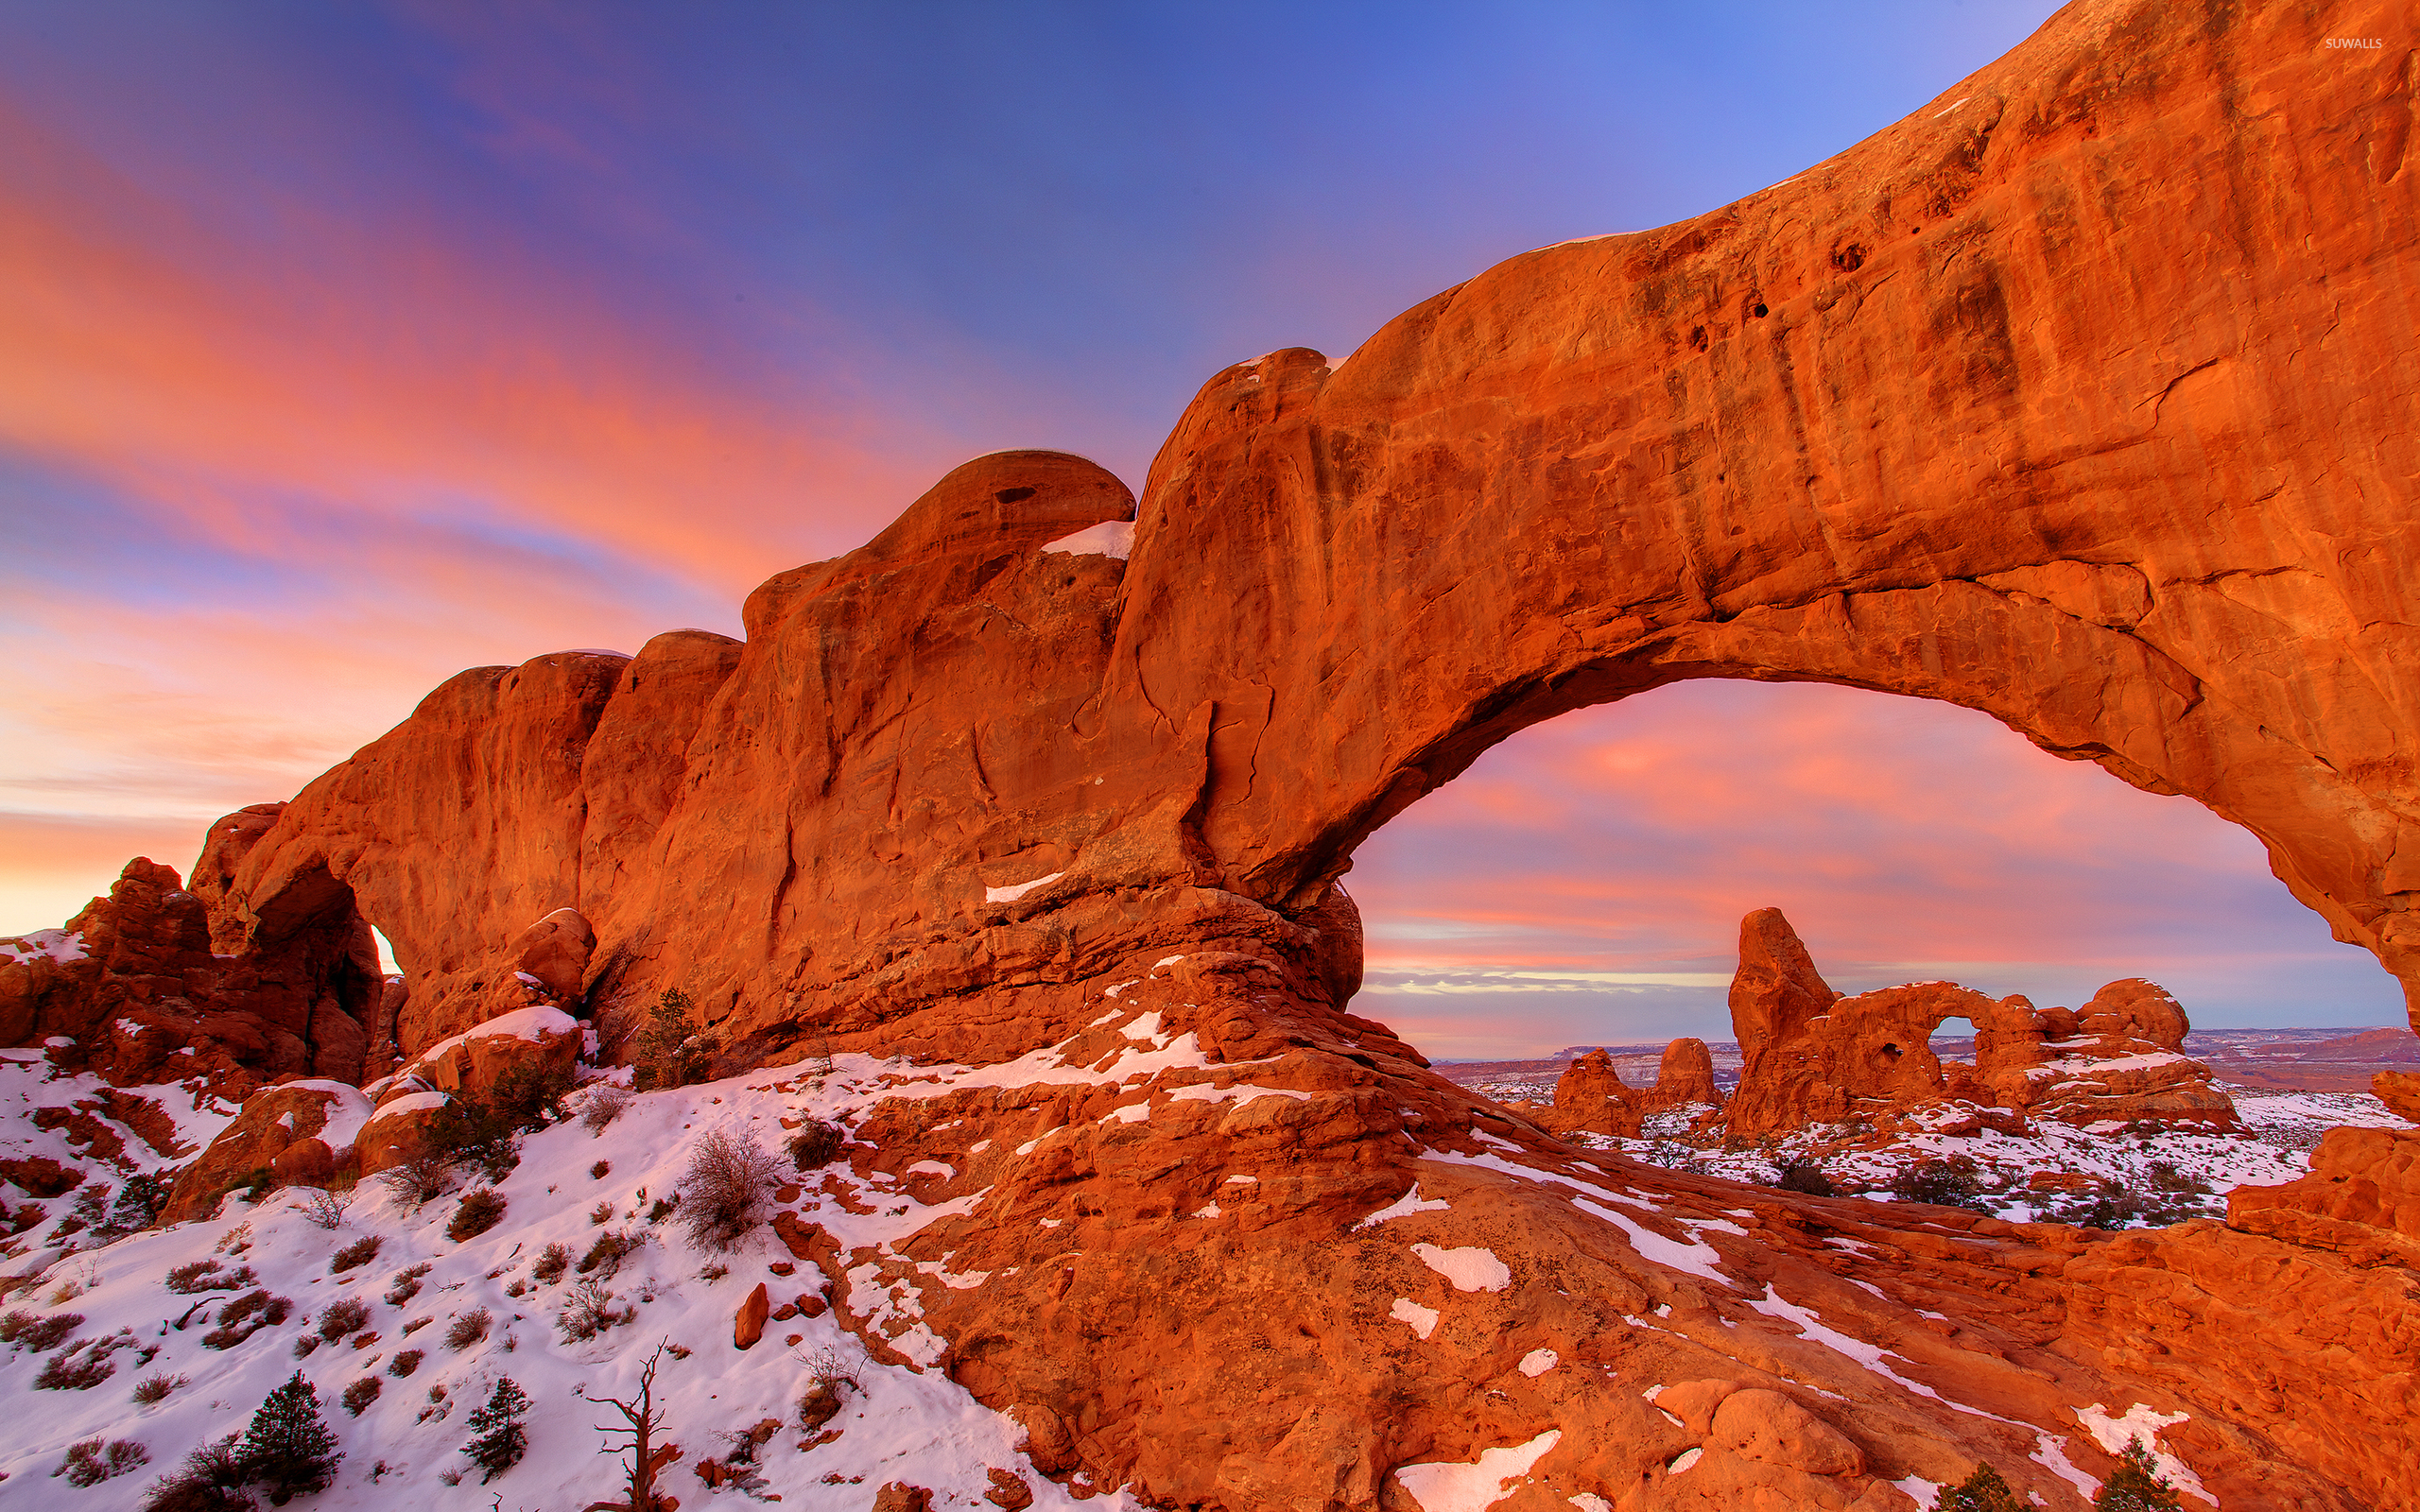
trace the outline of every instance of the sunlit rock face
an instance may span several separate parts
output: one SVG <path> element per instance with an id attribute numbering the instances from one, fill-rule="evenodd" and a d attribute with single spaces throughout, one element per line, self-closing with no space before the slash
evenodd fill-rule
<path id="1" fill-rule="evenodd" d="M 523 972 L 594 1022 L 609 1057 L 660 991 L 685 990 L 735 1068 L 867 1055 L 896 1081 L 847 1113 L 883 1233 L 797 1196 L 786 1229 L 876 1359 L 949 1377 L 1021 1423 L 1036 1471 L 1173 1505 L 1401 1507 L 1504 1466 L 1513 1505 L 1886 1507 L 1989 1458 L 2021 1492 L 2065 1507 L 2115 1463 L 2088 1424 L 2141 1407 L 2222 1504 L 2349 1507 L 2408 1501 L 2414 1297 L 2330 1227 L 2198 1227 L 2129 1237 L 1762 1191 L 1591 1156 L 1435 1078 L 1409 1045 L 1349 1012 L 1359 931 L 1335 887 L 1359 840 L 1511 732 L 1570 709 L 1697 676 L 1825 680 L 1962 703 L 2149 790 L 2189 795 L 2259 835 L 2293 892 L 2408 982 L 2420 981 L 2420 798 L 2411 767 L 2420 356 L 2406 312 L 2416 257 L 2406 54 L 2325 50 L 2327 37 L 2403 34 L 2383 4 L 2210 9 L 2086 2 L 1914 115 L 1783 184 L 1681 225 L 1530 252 L 1408 311 L 1342 362 L 1288 349 L 1218 373 L 1184 413 L 1136 501 L 1092 463 L 1048 453 L 999 453 L 954 471 L 865 549 L 773 576 L 747 600 L 745 643 L 676 630 L 628 657 L 574 651 L 463 674 L 275 815 L 253 814 L 196 883 L 217 951 L 258 952 L 355 917 L 387 934 L 407 976 L 390 1033 L 406 1059 L 527 1000 Z M 1774 930 L 1751 986 L 1742 1046 L 1777 1054 L 1840 1006 Z M 1858 1036 L 1860 1070 L 1815 1078 L 1841 1091 L 1924 1080 L 1923 1040 Z M 2137 994 L 2075 1025 L 2094 1045 L 2165 1044 L 2162 1008 Z M 1982 1083 L 2061 1047 L 1961 997 L 1994 1040 Z M 1923 986 L 1870 1008 L 1911 1026 L 1947 1002 Z M 1685 1383 L 1703 1413 L 1666 1413 L 1648 1394 Z M 1731 1112 L 1748 1127 L 1777 1105 L 1743 1089 Z M 2083 1097 L 2157 1095 L 2102 1075 Z M 567 908 L 579 929 L 525 936 Z"/>

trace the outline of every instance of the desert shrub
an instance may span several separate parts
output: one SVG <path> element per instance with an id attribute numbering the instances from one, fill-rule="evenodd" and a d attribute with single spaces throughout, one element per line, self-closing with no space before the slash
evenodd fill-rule
<path id="1" fill-rule="evenodd" d="M 1792 1159 L 1780 1163 L 1773 1185 L 1779 1189 L 1808 1194 L 1829 1196 L 1838 1195 L 1838 1188 L 1819 1162 L 1808 1160 Z"/>
<path id="2" fill-rule="evenodd" d="M 492 1315 L 486 1308 L 475 1308 L 459 1315 L 450 1324 L 443 1341 L 449 1349 L 459 1351 L 486 1338 L 492 1324 Z"/>
<path id="3" fill-rule="evenodd" d="M 597 1237 L 574 1268 L 581 1276 L 596 1275 L 599 1280 L 610 1280 L 617 1273 L 625 1259 L 648 1243 L 647 1234 L 610 1230 Z"/>
<path id="4" fill-rule="evenodd" d="M 567 1342 L 587 1342 L 612 1327 L 633 1321 L 636 1316 L 635 1308 L 629 1305 L 614 1306 L 615 1295 L 593 1278 L 576 1282 L 558 1315 L 558 1327 Z"/>
<path id="5" fill-rule="evenodd" d="M 519 1128 L 493 1103 L 458 1095 L 439 1108 L 427 1131 L 428 1149 L 435 1154 L 477 1167 L 490 1184 L 500 1181 L 517 1166 L 519 1159 Z"/>
<path id="6" fill-rule="evenodd" d="M 2179 1493 L 2156 1472 L 2156 1466 L 2139 1436 L 2132 1438 L 2120 1457 L 2118 1467 L 2103 1485 L 2093 1504 L 2095 1512 L 2177 1512 L 2181 1505 Z"/>
<path id="7" fill-rule="evenodd" d="M 340 1395 L 340 1402 L 349 1414 L 356 1418 L 378 1399 L 383 1389 L 383 1382 L 377 1376 L 365 1376 L 350 1383 Z"/>
<path id="8" fill-rule="evenodd" d="M 622 1115 L 633 1094 L 632 1091 L 614 1082 L 607 1081 L 592 1086 L 583 1096 L 580 1118 L 584 1127 L 593 1134 L 599 1134 Z M 603 1172 L 595 1173 L 601 1177 Z"/>
<path id="9" fill-rule="evenodd" d="M 1894 1175 L 1889 1189 L 1901 1200 L 1989 1212 L 1992 1205 L 1984 1198 L 1982 1183 L 1971 1161 L 1949 1159 L 1928 1159 L 1913 1163 Z"/>
<path id="10" fill-rule="evenodd" d="M 315 1191 L 305 1203 L 303 1209 L 306 1220 L 321 1229 L 332 1231 L 340 1226 L 353 1197 L 351 1189 L 327 1188 Z"/>
<path id="11" fill-rule="evenodd" d="M 286 1383 L 274 1389 L 249 1424 L 240 1449 L 250 1478 L 267 1486 L 272 1503 L 282 1504 L 295 1495 L 322 1491 L 333 1478 L 342 1453 L 336 1450 L 336 1436 L 321 1419 L 315 1391 L 299 1370 Z"/>
<path id="12" fill-rule="evenodd" d="M 435 1199 L 446 1191 L 460 1161 L 459 1157 L 451 1151 L 424 1148 L 406 1159 L 379 1172 L 376 1177 L 400 1200 L 416 1207 Z"/>
<path id="13" fill-rule="evenodd" d="M 821 1168 L 838 1157 L 843 1146 L 845 1132 L 838 1125 L 809 1119 L 786 1142 L 789 1154 L 798 1170 L 804 1171 Z"/>
<path id="14" fill-rule="evenodd" d="M 220 1290 L 233 1291 L 254 1284 L 257 1279 L 251 1265 L 240 1265 L 232 1270 L 223 1270 L 217 1259 L 206 1258 L 174 1267 L 165 1274 L 164 1282 L 170 1292 L 180 1295 L 193 1295 Z"/>
<path id="15" fill-rule="evenodd" d="M 594 1226 L 600 1226 L 610 1221 L 614 1215 L 614 1204 L 610 1201 L 600 1201 L 588 1214 L 590 1223 Z"/>
<path id="16" fill-rule="evenodd" d="M 854 1390 L 862 1395 L 862 1388 L 855 1376 L 844 1366 L 837 1353 L 828 1348 L 819 1349 L 807 1362 L 809 1383 L 797 1404 L 802 1427 L 811 1431 L 819 1429 L 840 1410 L 844 1402 L 844 1392 Z"/>
<path id="17" fill-rule="evenodd" d="M 331 1274 L 338 1274 L 370 1263 L 376 1258 L 382 1244 L 380 1236 L 372 1235 L 364 1238 L 337 1251 L 332 1259 L 330 1266 Z"/>
<path id="18" fill-rule="evenodd" d="M 166 1399 L 173 1391 L 188 1383 L 186 1377 L 162 1374 L 144 1379 L 133 1389 L 131 1398 L 138 1404 L 152 1405 Z"/>
<path id="19" fill-rule="evenodd" d="M 87 1181 L 78 1189 L 71 1209 L 71 1214 L 80 1227 L 99 1227 L 105 1223 L 112 1188 L 96 1181 Z"/>
<path id="20" fill-rule="evenodd" d="M 447 1228 L 448 1237 L 459 1243 L 491 1229 L 504 1216 L 508 1201 L 492 1188 L 481 1188 L 466 1194 L 459 1202 Z"/>
<path id="21" fill-rule="evenodd" d="M 423 1280 L 432 1268 L 431 1263 L 422 1263 L 398 1273 L 384 1295 L 385 1301 L 389 1305 L 399 1307 L 405 1306 L 421 1291 Z"/>
<path id="22" fill-rule="evenodd" d="M 2029 1512 L 2027 1504 L 2018 1499 L 1994 1467 L 1982 1462 L 1958 1486 L 1942 1489 L 1936 1503 L 1936 1512 Z"/>
<path id="23" fill-rule="evenodd" d="M 413 1349 L 399 1351 L 389 1363 L 388 1369 L 389 1375 L 399 1379 L 407 1378 L 416 1371 L 426 1355 L 423 1349 Z"/>
<path id="24" fill-rule="evenodd" d="M 0 1320 L 0 1342 L 9 1343 L 14 1349 L 38 1353 L 46 1352 L 60 1344 L 86 1320 L 83 1314 L 68 1313 L 43 1316 L 23 1311 L 12 1311 Z"/>
<path id="25" fill-rule="evenodd" d="M 562 1103 L 575 1087 L 575 1070 L 567 1065 L 525 1062 L 510 1067 L 494 1085 L 491 1096 L 494 1115 L 511 1128 L 534 1132 L 563 1117 Z"/>
<path id="26" fill-rule="evenodd" d="M 292 1349 L 293 1356 L 297 1359 L 303 1359 L 315 1352 L 324 1341 L 316 1333 L 305 1332 L 298 1335 L 293 1341 Z"/>
<path id="27" fill-rule="evenodd" d="M 548 1244 L 532 1264 L 530 1276 L 543 1284 L 553 1284 L 561 1280 L 571 1262 L 570 1248 L 558 1241 Z"/>
<path id="28" fill-rule="evenodd" d="M 595 1162 L 590 1169 L 592 1179 L 603 1179 L 610 1174 L 612 1167 L 610 1161 L 601 1160 Z"/>
<path id="29" fill-rule="evenodd" d="M 666 988 L 648 1011 L 647 1022 L 634 1037 L 631 1047 L 635 1084 L 644 1091 L 675 1088 L 709 1079 L 713 1056 L 719 1048 L 718 1041 L 693 1023 L 689 1017 L 692 1003 L 679 988 Z"/>
<path id="30" fill-rule="evenodd" d="M 358 1297 L 344 1297 L 331 1303 L 320 1312 L 317 1328 L 320 1335 L 331 1343 L 365 1327 L 370 1320 L 369 1305 Z"/>
<path id="31" fill-rule="evenodd" d="M 126 1440 L 111 1442 L 105 1446 L 99 1436 L 71 1445 L 59 1468 L 52 1472 L 54 1477 L 64 1476 L 72 1486 L 89 1487 L 120 1474 L 131 1471 L 148 1462 L 147 1451 L 141 1444 Z"/>
<path id="32" fill-rule="evenodd" d="M 251 1512 L 255 1503 L 244 1488 L 251 1477 L 235 1435 L 232 1434 L 190 1452 L 180 1471 L 154 1484 L 143 1503 L 144 1512 Z"/>
<path id="33" fill-rule="evenodd" d="M 680 1205 L 681 1195 L 676 1191 L 669 1198 L 657 1198 L 651 1206 L 647 1220 L 650 1225 L 656 1225 L 676 1212 Z"/>
<path id="34" fill-rule="evenodd" d="M 283 1323 L 290 1313 L 291 1304 L 286 1298 L 273 1297 L 265 1290 L 256 1290 L 227 1304 L 217 1314 L 217 1327 L 204 1335 L 201 1341 L 205 1347 L 221 1350 L 234 1348 L 262 1329 Z"/>
<path id="35" fill-rule="evenodd" d="M 523 1457 L 527 1450 L 527 1433 L 521 1421 L 530 1407 L 525 1393 L 509 1378 L 500 1378 L 486 1404 L 471 1413 L 466 1420 L 475 1436 L 461 1451 L 482 1473 L 482 1485 L 506 1472 Z"/>
<path id="36" fill-rule="evenodd" d="M 733 1249 L 745 1232 L 760 1221 L 776 1172 L 775 1159 L 751 1136 L 716 1128 L 700 1140 L 680 1188 L 681 1220 L 693 1247 L 720 1251 Z"/>
<path id="37" fill-rule="evenodd" d="M 114 1365 L 110 1356 L 118 1349 L 134 1345 L 130 1335 L 114 1333 L 65 1349 L 48 1359 L 32 1383 L 36 1390 L 90 1390 L 113 1375 Z"/>

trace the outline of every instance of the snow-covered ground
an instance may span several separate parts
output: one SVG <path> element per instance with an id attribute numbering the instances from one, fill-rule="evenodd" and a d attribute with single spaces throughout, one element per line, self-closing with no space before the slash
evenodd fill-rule
<path id="1" fill-rule="evenodd" d="M 2079 1213 L 2107 1192 L 2142 1198 L 2154 1210 L 2149 1216 L 2118 1217 L 2107 1227 L 2135 1227 L 2195 1216 L 2223 1217 L 2226 1193 L 2238 1185 L 2281 1185 L 2309 1171 L 2308 1152 L 2332 1126 L 2411 1127 L 2370 1093 L 2262 1091 L 2230 1089 L 2245 1129 L 2234 1134 L 2085 1128 L 2048 1120 L 2033 1120 L 2027 1135 L 1917 1133 L 1876 1147 L 1857 1147 L 1872 1138 L 1859 1131 L 1820 1125 L 1769 1144 L 1738 1149 L 1688 1143 L 1688 1126 L 1698 1108 L 1683 1108 L 1649 1117 L 1638 1141 L 1582 1135 L 1583 1142 L 1654 1163 L 1762 1184 L 1774 1183 L 1789 1161 L 1811 1161 L 1840 1190 L 1891 1201 L 1893 1177 L 1925 1161 L 1970 1162 L 1979 1187 L 1976 1204 L 2012 1221 L 2079 1221 Z"/>
<path id="2" fill-rule="evenodd" d="M 653 1205 L 679 1186 L 698 1140 L 717 1127 L 753 1137 L 779 1154 L 785 1116 L 845 1120 L 879 1098 L 930 1089 L 935 1068 L 915 1068 L 916 1088 L 899 1087 L 908 1067 L 843 1055 L 826 1077 L 785 1068 L 631 1099 L 622 1117 L 596 1135 L 573 1120 L 527 1137 L 518 1168 L 495 1188 L 509 1206 L 497 1227 L 459 1244 L 446 1237 L 456 1194 L 412 1209 L 376 1181 L 365 1182 L 333 1231 L 311 1221 L 307 1190 L 278 1191 L 254 1207 L 232 1194 L 215 1218 L 146 1232 L 65 1259 L 6 1306 L 33 1315 L 81 1314 L 58 1350 L 119 1334 L 109 1377 L 85 1390 L 37 1390 L 34 1355 L 0 1352 L 0 1408 L 18 1428 L 0 1441 L 0 1503 L 114 1511 L 137 1506 L 146 1487 L 200 1444 L 243 1428 L 267 1394 L 299 1368 L 313 1384 L 345 1455 L 335 1486 L 308 1504 L 327 1508 L 449 1507 L 571 1508 L 617 1496 L 618 1461 L 592 1425 L 619 1419 L 574 1393 L 630 1398 L 649 1353 L 667 1343 L 655 1391 L 680 1458 L 659 1480 L 688 1507 L 747 1499 L 741 1488 L 710 1489 L 691 1467 L 767 1418 L 783 1427 L 758 1453 L 763 1491 L 788 1506 L 861 1512 L 880 1484 L 897 1479 L 932 1488 L 936 1506 L 977 1506 L 993 1468 L 1021 1475 L 1041 1509 L 1072 1508 L 1078 1499 L 1036 1472 L 1016 1450 L 1022 1430 L 938 1373 L 875 1364 L 829 1314 L 768 1323 L 763 1340 L 746 1352 L 734 1348 L 734 1314 L 761 1280 L 776 1305 L 821 1290 L 821 1277 L 759 1227 L 727 1255 L 689 1248 L 675 1218 L 649 1224 Z M 801 1209 L 848 1247 L 899 1241 L 968 1200 L 927 1207 L 880 1176 L 862 1181 L 838 1162 L 815 1177 L 847 1191 Z M 603 1285 L 636 1316 L 585 1343 L 567 1340 L 555 1322 L 581 1275 L 540 1281 L 531 1272 L 551 1243 L 580 1258 L 608 1230 L 643 1239 Z M 528 1458 L 488 1487 L 465 1469 L 466 1419 L 508 1376 L 530 1398 Z M 149 1463 L 86 1490 L 51 1477 L 71 1445 L 92 1437 L 142 1444 Z M 257 1287 L 292 1304 L 287 1319 L 223 1350 L 203 1342 L 221 1305 Z M 797 1401 L 819 1366 L 838 1366 L 862 1386 L 820 1432 L 801 1429 Z M 209 1260 L 252 1272 L 239 1289 L 178 1296 L 165 1283 L 172 1268 Z M 298 1359 L 294 1349 L 337 1301 L 365 1303 L 367 1325 Z M 381 1242 L 374 1261 L 337 1273 L 337 1252 L 373 1235 Z M 370 1379 L 381 1389 L 356 1418 L 338 1404 L 345 1388 Z M 179 1383 L 155 1405 L 137 1405 L 135 1384 L 160 1377 Z M 450 1347 L 458 1323 L 484 1310 L 485 1335 Z M 1118 1492 L 1089 1502 L 1099 1512 L 1121 1512 L 1130 1500 Z M 914 1290 L 898 1288 L 890 1305 L 912 1314 Z M 875 1277 L 854 1278 L 861 1309 Z M 912 1327 L 896 1345 L 918 1354 Z M 422 1356 L 398 1377 L 406 1350 Z"/>

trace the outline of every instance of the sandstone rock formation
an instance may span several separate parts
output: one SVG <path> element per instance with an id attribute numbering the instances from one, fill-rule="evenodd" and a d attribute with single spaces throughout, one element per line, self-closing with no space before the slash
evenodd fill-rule
<path id="1" fill-rule="evenodd" d="M 182 886 L 174 869 L 139 857 L 130 862 L 106 898 L 96 898 L 60 931 L 0 941 L 0 1045 L 36 1044 L 56 1036 L 74 1040 L 81 1063 L 124 1087 L 203 1075 L 233 1101 L 278 1076 L 318 1075 L 354 1082 L 362 1074 L 369 1022 L 383 987 L 368 928 L 340 889 L 312 905 L 297 896 L 280 913 L 281 925 L 230 954 L 216 954 L 203 900 Z M 259 810 L 233 818 L 265 825 Z M 222 842 L 215 829 L 205 864 Z"/>
<path id="2" fill-rule="evenodd" d="M 247 1099 L 240 1113 L 180 1176 L 160 1221 L 174 1223 L 208 1214 L 229 1191 L 263 1172 L 281 1183 L 325 1187 L 340 1175 L 352 1175 L 353 1144 L 372 1111 L 370 1100 L 358 1090 L 336 1081 L 298 1081 L 268 1089 Z"/>
<path id="3" fill-rule="evenodd" d="M 1763 1138 L 1816 1125 L 1876 1121 L 1949 1097 L 2086 1125 L 2140 1121 L 2225 1127 L 2237 1123 L 2232 1100 L 2212 1087 L 2209 1068 L 2181 1053 L 2189 1025 L 2184 1010 L 2162 988 L 2137 978 L 2109 984 L 2082 1010 L 2036 1009 L 2021 995 L 1996 1001 L 1948 982 L 1919 983 L 1851 996 L 1830 989 L 1779 909 L 1748 914 L 1740 928 L 1740 963 L 1730 993 L 1735 1031 L 1744 1055 L 1741 1079 L 1723 1113 L 1727 1130 L 1739 1138 Z M 1976 1025 L 1977 1062 L 1944 1065 L 1928 1047 L 1929 1037 L 1953 1017 Z"/>
<path id="4" fill-rule="evenodd" d="M 1700 1105 L 1710 1108 L 1720 1105 L 1723 1097 L 1715 1082 L 1711 1055 L 1703 1040 L 1681 1038 L 1667 1045 L 1654 1084 L 1649 1089 L 1631 1089 L 1622 1082 L 1608 1054 L 1599 1048 L 1577 1057 L 1558 1081 L 1552 1111 L 1541 1110 L 1541 1122 L 1562 1133 L 1577 1130 L 1631 1138 L 1638 1138 L 1645 1116 L 1670 1108 Z"/>
<path id="5" fill-rule="evenodd" d="M 216 827 L 195 881 L 216 948 L 268 960 L 373 919 L 407 975 L 392 1033 L 406 1058 L 484 1020 L 531 923 L 573 908 L 593 933 L 578 1004 L 611 1046 L 661 988 L 690 991 L 737 1067 L 832 1049 L 890 1057 L 900 1092 L 860 1122 L 850 1157 L 961 1207 L 894 1243 L 817 1261 L 869 1348 L 949 1375 L 1025 1425 L 1036 1469 L 1165 1504 L 1399 1508 L 1425 1469 L 1522 1457 L 1518 1512 L 1588 1496 L 1627 1512 L 1707 1504 L 1880 1508 L 1984 1459 L 2056 1508 L 2112 1461 L 2079 1427 L 2088 1403 L 2153 1407 L 2223 1505 L 2348 1508 L 2409 1502 L 2415 1298 L 2406 1272 L 2329 1246 L 2210 1225 L 2122 1240 L 1741 1189 L 1578 1153 L 1429 1074 L 1411 1047 L 1349 1011 L 1359 932 L 1337 882 L 1366 835 L 1526 725 L 1689 677 L 1823 680 L 1959 702 L 2149 791 L 2188 795 L 2258 835 L 2290 888 L 2420 994 L 2420 789 L 2412 775 L 2420 358 L 2404 313 L 2419 248 L 2410 49 L 2328 50 L 2326 38 L 2405 35 L 2382 3 L 2191 9 L 2156 0 L 2085 0 L 1913 115 L 1792 180 L 1684 224 L 1529 252 L 1408 311 L 1341 362 L 1289 349 L 1217 374 L 1184 411 L 1136 501 L 1102 469 L 1052 453 L 998 453 L 955 470 L 863 550 L 774 576 L 745 605 L 746 643 L 674 631 L 628 658 L 572 652 L 464 673 L 287 804 Z M 1740 1128 L 1932 1089 L 1920 1026 L 1951 1003 L 2012 1018 L 1993 1068 L 2024 1072 L 2032 1012 L 1925 985 L 1844 1009 L 1781 930 L 1764 930 L 1742 971 L 1742 1046 L 1766 1068 L 1733 1102 Z M 323 950 L 280 1001 L 304 1070 L 372 1005 Z M 1701 1432 L 1647 1401 L 1655 1383 L 1735 1382 Z M 2146 1039 L 2136 1002 L 2093 1045 Z M 991 1082 L 942 1088 L 940 1063 L 986 1067 Z"/>

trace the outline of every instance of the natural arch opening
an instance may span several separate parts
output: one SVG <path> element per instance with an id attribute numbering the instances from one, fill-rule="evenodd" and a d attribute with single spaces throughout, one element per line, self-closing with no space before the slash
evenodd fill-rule
<path id="1" fill-rule="evenodd" d="M 2259 841 L 2189 799 L 2150 794 L 2040 750 L 1988 715 L 1944 704 L 1825 684 L 1700 679 L 1567 713 L 1508 737 L 1359 846 L 1348 882 L 1362 914 L 1367 952 L 1360 1010 L 1388 1020 L 1439 1059 L 1538 1059 L 1576 1045 L 1633 1045 L 1685 1034 L 1724 1040 L 1737 920 L 1756 906 L 1779 905 L 1822 951 L 1827 980 L 1852 992 L 1935 977 L 2042 1004 L 2081 1004 L 2108 980 L 2145 975 L 2170 988 L 2203 1027 L 2360 1026 L 2402 1023 L 2400 988 L 2366 953 L 2343 946 L 2269 873 Z M 1975 1026 L 1962 1018 L 1934 1034 L 1972 1039 Z"/>

